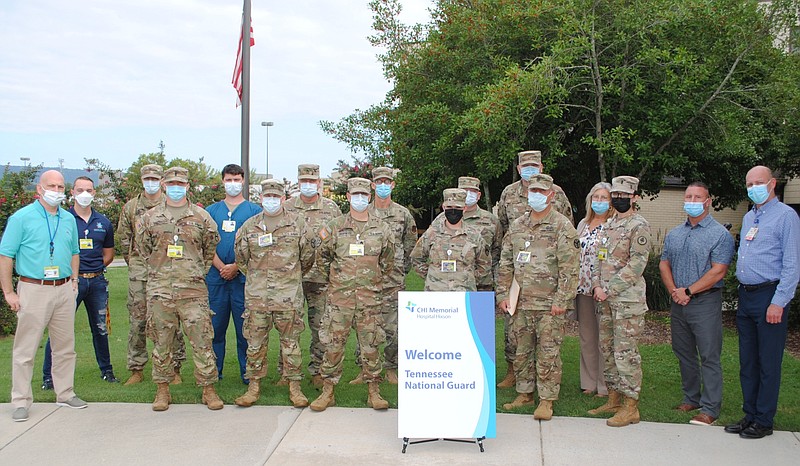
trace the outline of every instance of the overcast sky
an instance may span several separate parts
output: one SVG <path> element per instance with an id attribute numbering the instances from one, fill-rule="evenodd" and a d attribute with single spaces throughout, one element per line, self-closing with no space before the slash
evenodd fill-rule
<path id="1" fill-rule="evenodd" d="M 240 110 L 235 107 L 236 94 L 231 84 L 243 4 L 241 0 L 1 0 L 0 11 L 0 164 L 21 165 L 20 157 L 30 157 L 30 163 L 56 167 L 63 157 L 65 168 L 84 168 L 84 158 L 97 158 L 114 168 L 126 168 L 142 153 L 157 152 L 159 141 L 164 140 L 167 157 L 201 158 L 217 170 L 228 163 L 240 163 Z M 296 178 L 297 163 L 318 163 L 326 176 L 340 159 L 350 160 L 350 150 L 319 130 L 319 120 L 337 120 L 383 99 L 389 88 L 368 38 L 372 33 L 372 16 L 367 0 L 252 0 L 255 45 L 252 49 L 250 165 L 262 174 L 266 169 L 266 129 L 259 123 L 272 120 L 275 125 L 269 129 L 269 168 L 276 178 Z M 405 23 L 427 22 L 431 0 L 402 0 Z"/>

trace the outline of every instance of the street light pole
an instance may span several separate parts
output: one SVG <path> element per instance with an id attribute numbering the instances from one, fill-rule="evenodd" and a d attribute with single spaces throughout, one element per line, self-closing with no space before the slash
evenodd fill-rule
<path id="1" fill-rule="evenodd" d="M 261 125 L 265 127 L 267 132 L 266 135 L 266 173 L 267 179 L 269 176 L 269 127 L 274 126 L 274 122 L 268 121 L 261 121 Z"/>

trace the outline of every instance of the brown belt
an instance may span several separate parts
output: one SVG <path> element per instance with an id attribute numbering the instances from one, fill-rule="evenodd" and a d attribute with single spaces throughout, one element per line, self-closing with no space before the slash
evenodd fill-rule
<path id="1" fill-rule="evenodd" d="M 97 277 L 101 275 L 103 275 L 104 272 L 100 271 L 102 272 L 84 273 L 80 273 L 79 276 L 86 279 L 89 279 Z"/>
<path id="2" fill-rule="evenodd" d="M 41 285 L 54 286 L 59 286 L 64 284 L 71 280 L 70 278 L 66 278 L 54 280 L 35 279 L 23 276 L 19 276 L 19 281 L 35 284 Z"/>

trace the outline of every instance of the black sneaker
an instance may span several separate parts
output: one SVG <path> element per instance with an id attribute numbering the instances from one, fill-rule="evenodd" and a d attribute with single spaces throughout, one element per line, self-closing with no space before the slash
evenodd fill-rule
<path id="1" fill-rule="evenodd" d="M 111 383 L 118 383 L 120 382 L 114 375 L 113 371 L 107 371 L 102 374 L 101 378 L 105 381 Z"/>
<path id="2" fill-rule="evenodd" d="M 53 390 L 54 388 L 52 379 L 46 378 L 44 378 L 43 381 L 41 388 L 43 390 Z"/>

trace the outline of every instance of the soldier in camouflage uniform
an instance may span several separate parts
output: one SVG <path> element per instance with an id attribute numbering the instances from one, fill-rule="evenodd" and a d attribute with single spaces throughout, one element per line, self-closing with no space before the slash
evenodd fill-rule
<path id="1" fill-rule="evenodd" d="M 457 187 L 443 190 L 443 209 L 445 216 L 444 222 L 433 222 L 418 241 L 411 254 L 411 263 L 418 274 L 425 279 L 425 291 L 476 291 L 478 282 L 487 276 L 491 276 L 491 258 L 479 231 L 466 227 L 462 219 L 465 205 L 466 191 Z"/>
<path id="2" fill-rule="evenodd" d="M 511 329 L 517 344 L 514 362 L 517 396 L 514 402 L 503 405 L 505 410 L 534 404 L 533 391 L 538 390 L 540 402 L 534 413 L 534 419 L 547 421 L 553 417 L 552 402 L 558 399 L 562 374 L 560 351 L 564 330 L 566 310 L 573 300 L 578 281 L 580 246 L 575 229 L 567 218 L 555 210 L 552 204 L 555 193 L 552 189 L 552 177 L 537 173 L 530 178 L 529 187 L 530 213 L 515 220 L 504 238 L 498 274 L 497 298 L 501 308 L 510 311 L 509 298 L 512 281 L 516 280 L 520 287 L 517 305 L 511 319 Z"/>
<path id="3" fill-rule="evenodd" d="M 213 332 L 205 276 L 211 265 L 219 238 L 216 224 L 205 210 L 189 202 L 186 196 L 188 185 L 188 171 L 181 167 L 171 167 L 165 172 L 164 183 L 167 196 L 165 203 L 156 206 L 138 220 L 136 231 L 136 244 L 148 270 L 147 300 L 154 340 L 152 377 L 158 388 L 152 410 L 165 411 L 171 401 L 168 382 L 174 377 L 172 354 L 177 327 L 182 325 L 192 347 L 197 384 L 203 387 L 202 401 L 212 410 L 222 409 L 223 404 L 212 385 L 218 380 L 215 355 L 212 348 Z"/>
<path id="4" fill-rule="evenodd" d="M 239 270 L 246 276 L 243 333 L 248 340 L 246 377 L 250 382 L 247 392 L 235 400 L 236 405 L 248 407 L 256 403 L 260 395 L 260 382 L 267 376 L 267 355 L 270 331 L 274 325 L 280 336 L 280 356 L 283 360 L 283 375 L 289 382 L 289 397 L 294 407 L 308 407 L 308 401 L 300 388 L 302 359 L 299 338 L 304 329 L 302 277 L 314 264 L 314 249 L 311 243 L 320 241 L 313 232 L 307 229 L 303 218 L 296 212 L 289 212 L 282 208 L 285 197 L 284 184 L 272 178 L 261 182 L 263 212 L 247 220 L 237 232 L 234 249 Z"/>
<path id="5" fill-rule="evenodd" d="M 397 324 L 398 292 L 404 289 L 406 276 L 411 267 L 410 255 L 417 239 L 417 231 L 415 221 L 409 210 L 392 200 L 391 193 L 395 186 L 393 169 L 388 167 L 377 167 L 372 170 L 373 179 L 372 188 L 375 192 L 375 197 L 368 208 L 369 212 L 388 224 L 394 233 L 395 253 L 394 268 L 384 279 L 384 299 L 382 312 L 386 342 L 384 349 L 384 366 L 386 373 L 386 380 L 392 384 L 397 384 L 397 354 L 398 350 L 397 341 Z M 363 384 L 363 371 L 350 384 Z M 359 365 L 361 365 L 359 348 L 357 347 L 356 354 Z"/>
<path id="6" fill-rule="evenodd" d="M 140 171 L 145 191 L 126 203 L 122 209 L 117 230 L 117 241 L 121 246 L 124 258 L 129 267 L 129 287 L 127 305 L 129 312 L 130 326 L 128 340 L 127 367 L 132 373 L 125 385 L 132 385 L 143 381 L 143 369 L 148 359 L 146 340 L 147 333 L 146 324 L 148 320 L 145 290 L 147 278 L 147 271 L 145 263 L 139 255 L 135 243 L 135 227 L 137 220 L 153 207 L 165 202 L 161 181 L 164 172 L 161 166 L 153 164 L 143 165 Z M 182 331 L 177 327 L 175 340 L 176 344 L 173 356 L 175 367 L 175 377 L 172 383 L 180 383 L 179 371 L 182 363 L 186 358 Z"/>
<path id="7" fill-rule="evenodd" d="M 647 309 L 645 281 L 643 277 L 651 248 L 649 223 L 634 208 L 639 179 L 629 176 L 619 176 L 612 180 L 611 201 L 617 213 L 607 221 L 598 238 L 597 266 L 592 269 L 592 286 L 594 299 L 598 302 L 601 310 L 600 329 L 600 346 L 605 358 L 604 376 L 610 393 L 605 404 L 589 412 L 590 414 L 617 413 L 606 422 L 608 426 L 619 427 L 639 422 L 638 402 L 642 379 L 641 358 L 638 348 L 638 338 L 644 326 L 644 315 Z"/>
<path id="8" fill-rule="evenodd" d="M 363 178 L 350 178 L 348 182 L 347 198 L 350 203 L 350 214 L 334 219 L 317 233 L 322 241 L 317 258 L 320 263 L 320 270 L 330 279 L 327 303 L 320 330 L 320 338 L 326 350 L 320 370 L 324 381 L 322 394 L 309 406 L 315 411 L 322 411 L 335 404 L 334 389 L 341 376 L 345 345 L 350 333 L 351 326 L 355 325 L 363 363 L 364 378 L 369 387 L 368 406 L 377 409 L 388 409 L 388 403 L 380 396 L 379 385 L 382 370 L 379 347 L 384 341 L 382 317 L 384 278 L 393 270 L 395 257 L 394 234 L 389 225 L 367 211 L 371 189 L 370 181 Z"/>
<path id="9" fill-rule="evenodd" d="M 518 161 L 517 170 L 521 177 L 519 181 L 513 183 L 504 189 L 497 205 L 497 214 L 503 235 L 507 232 L 514 220 L 530 211 L 527 201 L 528 193 L 528 181 L 533 175 L 541 173 L 543 168 L 540 151 L 524 151 L 518 153 Z M 498 384 L 498 388 L 509 388 L 515 386 L 513 362 L 514 356 L 516 352 L 514 343 L 509 330 L 509 318 L 507 315 L 504 323 L 505 343 L 505 358 L 508 364 L 508 368 L 505 378 Z M 574 225 L 571 205 L 562 188 L 553 183 L 554 196 L 552 203 L 555 210 L 569 219 L 570 223 Z"/>
<path id="10" fill-rule="evenodd" d="M 288 211 L 297 212 L 305 221 L 310 230 L 316 232 L 326 225 L 333 219 L 343 215 L 335 202 L 321 195 L 322 183 L 318 164 L 300 164 L 298 168 L 298 183 L 300 187 L 300 196 L 284 203 L 283 208 Z M 319 373 L 319 369 L 325 350 L 324 346 L 320 343 L 319 331 L 321 318 L 325 308 L 327 280 L 316 263 L 309 272 L 304 274 L 303 281 L 303 289 L 308 309 L 308 324 L 311 331 L 311 338 L 309 351 L 310 359 L 308 367 L 314 386 L 322 386 L 322 378 Z M 286 379 L 282 378 L 279 384 L 285 384 Z"/>

